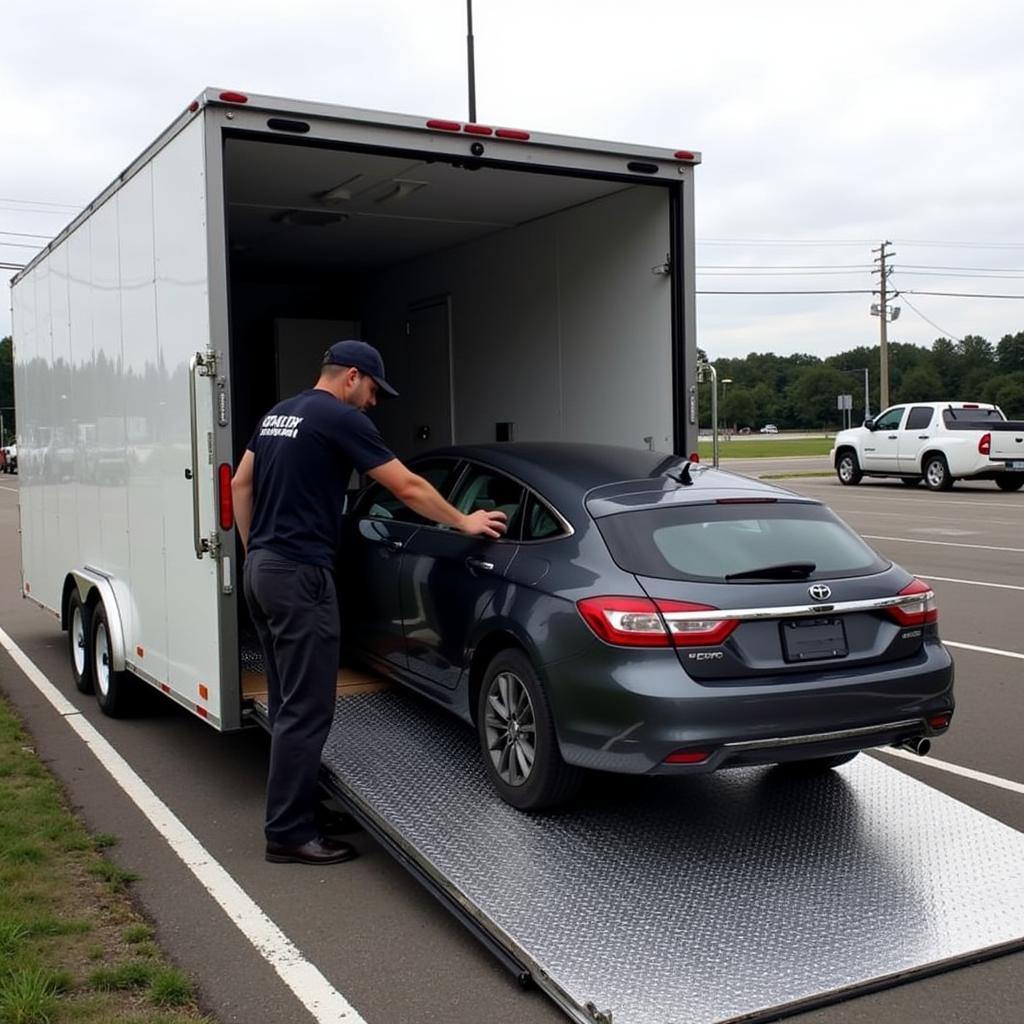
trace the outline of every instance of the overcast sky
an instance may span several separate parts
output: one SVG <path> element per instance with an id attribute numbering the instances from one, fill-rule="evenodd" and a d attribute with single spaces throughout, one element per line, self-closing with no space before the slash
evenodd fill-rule
<path id="1" fill-rule="evenodd" d="M 691 0 L 475 0 L 478 121 L 530 129 L 702 151 L 696 190 L 699 291 L 870 289 L 871 249 L 885 238 L 894 241 L 894 284 L 905 290 L 1024 295 L 1024 3 L 1014 2 L 774 2 Z M 206 85 L 406 113 L 466 119 L 465 0 L 214 2 L 0 0 L 2 139 L 0 188 L 0 262 L 22 263 L 32 256 L 33 233 L 51 238 L 71 216 L 68 206 L 31 206 L 27 203 L 86 204 Z M 763 351 L 827 354 L 878 341 L 878 320 L 869 315 L 870 295 L 703 295 L 698 300 L 699 342 L 713 358 Z M 1024 300 L 917 295 L 895 300 L 903 308 L 889 339 L 927 345 L 936 337 L 979 333 L 992 341 L 1024 329 Z M 10 333 L 9 296 L 0 309 L 0 334 Z"/>

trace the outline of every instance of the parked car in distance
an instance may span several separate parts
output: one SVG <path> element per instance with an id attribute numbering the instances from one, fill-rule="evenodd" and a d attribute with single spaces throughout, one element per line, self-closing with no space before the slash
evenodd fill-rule
<path id="1" fill-rule="evenodd" d="M 18 466 L 17 445 L 12 443 L 12 445 L 0 447 L 0 472 L 13 474 L 17 473 Z"/>
<path id="2" fill-rule="evenodd" d="M 947 730 L 953 713 L 952 661 L 939 639 L 934 595 L 929 587 L 875 552 L 823 504 L 778 487 L 655 452 L 592 445 L 514 443 L 449 448 L 419 457 L 409 464 L 462 511 L 501 509 L 508 515 L 508 533 L 500 541 L 476 538 L 424 521 L 377 484 L 362 492 L 344 518 L 339 592 L 345 648 L 375 669 L 434 700 L 474 726 L 486 771 L 500 796 L 517 808 L 535 809 L 569 801 L 587 769 L 633 774 L 691 774 L 738 766 L 785 763 L 809 772 L 832 768 L 877 745 L 927 746 L 926 737 Z"/>
<path id="3" fill-rule="evenodd" d="M 830 455 L 839 480 L 844 485 L 856 485 L 864 476 L 899 477 L 907 486 L 916 486 L 923 480 L 928 488 L 939 491 L 948 489 L 959 479 L 992 479 L 1001 490 L 1014 491 L 1024 486 L 1024 421 L 1009 421 L 998 407 L 986 403 L 936 402 L 903 404 L 891 407 L 861 427 L 840 431 Z"/>
<path id="4" fill-rule="evenodd" d="M 775 424 L 767 423 L 760 429 L 760 433 L 765 434 L 778 434 L 778 428 Z"/>

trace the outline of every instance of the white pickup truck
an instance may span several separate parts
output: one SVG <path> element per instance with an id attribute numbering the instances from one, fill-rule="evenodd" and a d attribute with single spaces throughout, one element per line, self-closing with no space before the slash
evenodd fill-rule
<path id="1" fill-rule="evenodd" d="M 1013 491 L 1024 487 L 1024 421 L 1009 421 L 998 407 L 984 403 L 936 402 L 932 403 L 910 403 L 891 407 L 859 427 L 839 432 L 830 455 L 839 480 L 844 485 L 855 485 L 865 476 L 899 477 L 907 486 L 915 486 L 922 481 L 932 490 L 948 490 L 957 479 L 993 479 L 1002 490 Z"/>

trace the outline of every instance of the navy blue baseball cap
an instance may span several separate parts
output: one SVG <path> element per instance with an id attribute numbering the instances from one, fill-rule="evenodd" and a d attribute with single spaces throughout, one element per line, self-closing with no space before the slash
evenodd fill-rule
<path id="1" fill-rule="evenodd" d="M 398 398 L 398 392 L 386 381 L 383 360 L 378 350 L 368 343 L 357 340 L 344 340 L 334 343 L 324 354 L 322 365 L 336 365 L 354 368 L 371 377 L 385 394 Z"/>

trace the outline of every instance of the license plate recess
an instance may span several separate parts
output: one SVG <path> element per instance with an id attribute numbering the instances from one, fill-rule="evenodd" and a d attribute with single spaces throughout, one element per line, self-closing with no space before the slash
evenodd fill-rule
<path id="1" fill-rule="evenodd" d="M 837 617 L 823 617 L 788 620 L 781 623 L 782 645 L 784 658 L 788 662 L 801 662 L 845 657 L 848 653 L 848 648 L 843 621 Z"/>

